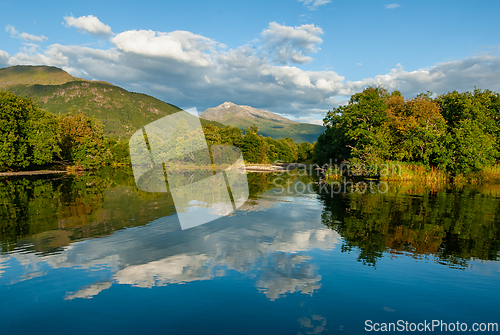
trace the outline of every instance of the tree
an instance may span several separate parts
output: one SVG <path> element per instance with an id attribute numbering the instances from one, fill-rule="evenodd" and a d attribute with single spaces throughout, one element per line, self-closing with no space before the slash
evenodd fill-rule
<path id="1" fill-rule="evenodd" d="M 76 163 L 87 169 L 91 169 L 103 164 L 107 160 L 111 157 L 111 153 L 107 148 L 107 140 L 103 134 L 103 126 L 95 119 L 87 116 L 82 113 L 69 113 L 62 116 L 59 121 L 61 132 L 61 145 L 63 158 Z"/>
<path id="2" fill-rule="evenodd" d="M 301 161 L 305 161 L 311 159 L 312 159 L 314 145 L 308 142 L 302 142 L 297 146 L 298 148 L 298 160 Z"/>
<path id="3" fill-rule="evenodd" d="M 54 156 L 60 152 L 60 148 L 58 144 L 58 127 L 56 118 L 51 114 L 36 107 L 30 99 L 26 99 L 15 95 L 9 92 L 0 92 L 0 170 L 5 170 L 11 168 L 23 168 L 35 165 L 41 165 L 49 163 L 53 160 Z"/>
<path id="4" fill-rule="evenodd" d="M 500 114 L 500 95 L 488 90 L 482 91 L 475 88 L 474 92 L 465 92 L 461 93 L 454 91 L 437 97 L 435 101 L 441 109 L 441 113 L 446 121 L 448 135 L 446 141 L 441 146 L 442 154 L 439 160 L 440 167 L 455 174 L 466 173 L 480 170 L 487 166 L 494 164 L 500 156 L 497 146 L 500 140 L 499 118 Z"/>
<path id="5" fill-rule="evenodd" d="M 245 160 L 251 163 L 264 163 L 268 161 L 267 153 L 268 151 L 268 146 L 266 141 L 264 141 L 262 137 L 257 134 L 258 128 L 259 127 L 253 126 L 248 129 L 245 129 L 245 135 L 242 139 L 239 146 L 243 154 Z"/>
<path id="6" fill-rule="evenodd" d="M 391 133 L 391 137 L 392 157 L 397 160 L 421 162 L 428 166 L 434 157 L 440 153 L 439 146 L 445 135 L 446 129 L 446 123 L 440 112 L 439 106 L 426 95 L 422 94 L 415 98 L 406 101 L 402 96 L 393 95 L 388 100 L 387 123 Z"/>
<path id="7" fill-rule="evenodd" d="M 324 124 L 327 128 L 324 134 L 320 135 L 316 149 L 316 156 L 319 160 L 320 164 L 326 163 L 331 159 L 346 159 L 354 157 L 358 158 L 371 162 L 387 158 L 389 154 L 390 145 L 388 139 L 388 130 L 382 127 L 387 117 L 386 112 L 387 108 L 386 101 L 389 95 L 385 89 L 377 87 L 368 87 L 362 92 L 353 95 L 347 105 L 335 108 L 328 112 L 324 120 Z"/>

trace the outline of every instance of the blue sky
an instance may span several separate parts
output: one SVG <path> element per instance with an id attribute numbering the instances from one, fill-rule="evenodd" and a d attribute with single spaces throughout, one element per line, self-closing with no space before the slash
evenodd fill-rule
<path id="1" fill-rule="evenodd" d="M 133 91 L 147 93 L 168 102 L 185 107 L 197 107 L 199 111 L 229 101 L 269 110 L 300 121 L 319 123 L 327 110 L 344 103 L 349 96 L 369 85 L 383 85 L 390 90 L 399 89 L 408 98 L 427 90 L 440 94 L 453 90 L 469 90 L 475 87 L 500 91 L 500 44 L 500 1 L 350 1 L 304 0 L 236 2 L 238 1 L 151 1 L 117 2 L 91 1 L 76 3 L 55 0 L 48 5 L 33 1 L 0 1 L 0 19 L 3 25 L 0 35 L 0 67 L 22 64 L 42 64 L 58 66 L 78 77 L 107 81 Z"/>

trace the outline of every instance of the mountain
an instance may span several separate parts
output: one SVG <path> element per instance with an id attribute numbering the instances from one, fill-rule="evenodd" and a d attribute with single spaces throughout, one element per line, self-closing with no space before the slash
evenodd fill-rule
<path id="1" fill-rule="evenodd" d="M 274 113 L 257 109 L 250 106 L 241 105 L 237 105 L 231 102 L 226 102 L 214 108 L 208 108 L 199 116 L 205 119 L 219 122 L 225 125 L 237 126 L 242 129 L 255 125 L 259 127 L 259 133 L 264 136 L 268 136 L 277 139 L 288 137 L 292 138 L 295 142 L 312 142 L 316 141 L 319 135 L 324 132 L 325 128 L 321 126 L 317 125 L 296 122 L 280 116 Z"/>
<path id="2" fill-rule="evenodd" d="M 84 80 L 72 76 L 63 70 L 55 67 L 47 66 L 14 66 L 0 69 L 0 89 L 11 86 L 20 85 L 32 85 L 36 84 L 45 85 L 60 85 L 71 81 Z"/>
<path id="3" fill-rule="evenodd" d="M 106 82 L 90 81 L 73 77 L 62 69 L 46 66 L 15 66 L 0 69 L 0 89 L 10 91 L 20 96 L 30 98 L 36 102 L 39 107 L 56 114 L 66 113 L 70 111 L 80 111 L 101 121 L 104 125 L 104 134 L 117 139 L 130 137 L 138 129 L 151 122 L 181 110 L 177 107 L 145 94 L 133 93 Z M 209 123 L 222 127 L 220 123 L 201 119 L 202 126 Z"/>

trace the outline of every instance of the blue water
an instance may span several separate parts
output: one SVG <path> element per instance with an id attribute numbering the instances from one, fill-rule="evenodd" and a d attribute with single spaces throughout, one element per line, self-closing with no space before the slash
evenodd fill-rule
<path id="1" fill-rule="evenodd" d="M 437 254 L 423 254 L 387 248 L 373 265 L 359 260 L 360 248 L 345 249 L 346 241 L 342 235 L 324 225 L 322 219 L 325 208 L 324 199 L 315 194 L 289 194 L 285 196 L 267 191 L 254 197 L 241 209 L 231 215 L 192 229 L 179 230 L 176 213 L 153 219 L 146 224 L 117 230 L 108 234 L 74 240 L 50 252 L 36 251 L 26 242 L 20 247 L 0 255 L 0 328 L 3 334 L 309 334 L 365 334 L 365 320 L 388 323 L 400 320 L 416 323 L 435 320 L 469 323 L 500 322 L 500 261 L 468 257 L 462 267 L 441 261 Z"/>

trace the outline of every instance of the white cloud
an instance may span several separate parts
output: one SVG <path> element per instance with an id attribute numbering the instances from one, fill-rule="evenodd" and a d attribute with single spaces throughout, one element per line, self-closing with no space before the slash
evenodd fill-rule
<path id="1" fill-rule="evenodd" d="M 9 59 L 10 59 L 10 55 L 6 52 L 0 49 L 0 67 L 8 65 Z"/>
<path id="2" fill-rule="evenodd" d="M 473 89 L 474 86 L 484 89 L 490 89 L 496 91 L 500 91 L 500 83 L 498 80 L 500 73 L 500 56 L 495 54 L 488 54 L 484 55 L 469 57 L 461 60 L 439 63 L 430 67 L 408 72 L 399 64 L 387 74 L 365 79 L 359 81 L 345 83 L 351 92 L 360 91 L 364 87 L 371 85 L 383 85 L 390 90 L 400 90 L 405 96 L 412 96 L 422 92 L 429 91 L 440 94 L 453 90 L 463 91 Z"/>
<path id="3" fill-rule="evenodd" d="M 81 32 L 85 32 L 90 34 L 104 37 L 108 37 L 114 34 L 111 29 L 111 27 L 103 23 L 96 17 L 92 15 L 83 16 L 76 18 L 70 16 L 64 17 L 65 25 L 69 27 L 73 27 L 77 28 Z"/>
<path id="4" fill-rule="evenodd" d="M 11 56 L 0 50 L 0 64 L 10 65 L 25 64 L 45 64 L 63 68 L 74 76 L 107 81 L 133 91 L 146 93 L 168 102 L 182 106 L 196 106 L 200 111 L 227 101 L 259 108 L 306 120 L 312 118 L 320 120 L 326 111 L 344 102 L 351 95 L 370 85 L 383 85 L 390 90 L 398 89 L 407 97 L 429 90 L 439 94 L 454 90 L 471 90 L 474 86 L 500 91 L 500 50 L 490 54 L 476 56 L 454 61 L 436 64 L 432 67 L 408 71 L 399 65 L 387 73 L 358 81 L 345 81 L 344 77 L 333 71 L 306 71 L 292 64 L 307 60 L 318 49 L 321 42 L 321 28 L 313 25 L 290 27 L 272 22 L 262 33 L 263 41 L 241 46 L 235 49 L 225 49 L 222 44 L 209 38 L 186 31 L 158 32 L 142 30 L 121 32 L 111 39 L 114 47 L 105 50 L 89 47 L 53 44 L 42 51 L 33 46 Z"/>
<path id="5" fill-rule="evenodd" d="M 210 39 L 187 31 L 176 31 L 169 33 L 156 32 L 149 30 L 142 30 L 138 31 L 134 30 L 121 33 L 112 38 L 112 43 L 120 50 L 126 53 L 147 57 L 154 57 L 164 59 L 168 59 L 197 66 L 206 66 L 211 63 L 210 56 L 205 51 L 213 51 L 217 43 Z"/>
<path id="6" fill-rule="evenodd" d="M 5 26 L 5 31 L 10 33 L 11 38 L 18 38 L 24 40 L 28 42 L 43 42 L 44 40 L 48 40 L 48 38 L 42 35 L 40 36 L 33 35 L 26 33 L 21 33 L 17 30 L 16 30 L 14 26 L 10 25 Z"/>
<path id="7" fill-rule="evenodd" d="M 272 58 L 278 63 L 287 64 L 288 62 L 302 64 L 312 61 L 312 57 L 306 56 L 306 54 L 317 52 L 319 49 L 318 45 L 324 41 L 318 36 L 323 34 L 323 30 L 319 27 L 314 26 L 314 24 L 307 24 L 295 27 L 280 25 L 275 22 L 271 22 L 268 28 L 262 32 L 265 44 L 264 48 L 268 51 Z"/>
<path id="8" fill-rule="evenodd" d="M 402 5 L 395 3 L 391 3 L 393 4 L 389 4 L 385 5 L 385 8 L 388 9 L 394 9 L 399 7 Z"/>
<path id="9" fill-rule="evenodd" d="M 319 6 L 327 4 L 331 2 L 331 0 L 300 0 L 298 1 L 304 3 L 304 5 L 308 6 L 308 7 L 310 10 L 314 10 L 318 8 Z"/>
<path id="10" fill-rule="evenodd" d="M 362 66 L 364 64 L 357 62 L 359 63 L 356 63 L 357 66 Z"/>

